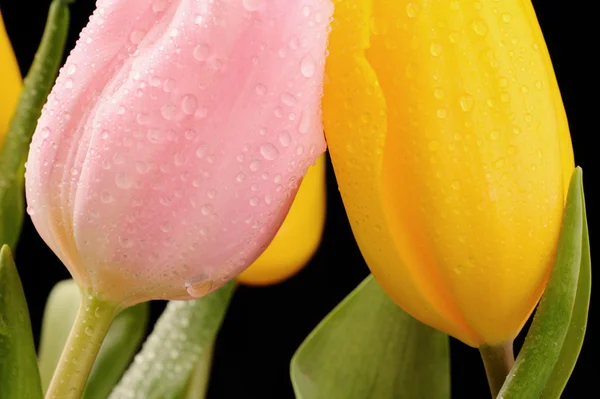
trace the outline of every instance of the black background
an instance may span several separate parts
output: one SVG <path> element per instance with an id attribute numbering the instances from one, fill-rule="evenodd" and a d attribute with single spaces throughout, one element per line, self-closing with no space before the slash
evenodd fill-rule
<path id="1" fill-rule="evenodd" d="M 355 243 L 337 190 L 333 173 L 329 166 L 328 179 L 328 219 L 321 248 L 311 262 L 299 275 L 279 285 L 263 288 L 241 287 L 236 293 L 218 338 L 209 398 L 293 398 L 288 371 L 289 359 L 302 341 L 324 316 L 369 273 Z M 593 138 L 597 133 L 597 122 L 585 122 L 588 105 L 596 104 L 597 81 L 593 73 L 585 73 L 597 48 L 591 39 L 593 35 L 583 31 L 591 27 L 584 21 L 585 5 L 556 0 L 533 0 L 551 54 L 569 118 L 577 162 L 584 170 L 590 229 L 593 238 L 597 210 L 593 188 L 596 176 L 592 158 Z M 69 277 L 67 271 L 38 236 L 28 219 L 16 255 L 29 306 L 35 335 L 38 341 L 45 298 L 56 282 Z M 1 10 L 22 71 L 26 72 L 31 63 L 44 27 L 49 0 L 24 1 L 0 0 Z M 452 392 L 454 398 L 490 396 L 478 351 L 452 340 Z M 563 396 L 568 399 L 586 397 L 594 385 L 594 360 L 598 353 L 598 345 L 593 339 L 599 332 L 593 321 L 599 317 L 593 302 L 586 340 L 578 364 Z M 80 0 L 72 6 L 72 23 L 67 48 L 72 48 L 80 30 L 84 27 L 94 7 L 92 0 Z M 152 317 L 156 319 L 164 307 L 165 302 L 153 302 Z"/>

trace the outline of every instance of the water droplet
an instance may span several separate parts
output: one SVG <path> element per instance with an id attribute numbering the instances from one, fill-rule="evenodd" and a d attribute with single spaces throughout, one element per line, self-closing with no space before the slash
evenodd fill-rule
<path id="1" fill-rule="evenodd" d="M 495 162 L 495 167 L 499 169 L 503 168 L 505 164 L 505 161 L 502 157 Z"/>
<path id="2" fill-rule="evenodd" d="M 204 158 L 206 155 L 208 150 L 208 146 L 206 144 L 202 144 L 204 145 L 199 146 L 196 151 L 196 156 L 200 159 Z"/>
<path id="3" fill-rule="evenodd" d="M 498 140 L 500 136 L 500 133 L 497 131 L 492 131 L 490 134 L 490 139 L 494 141 Z"/>
<path id="4" fill-rule="evenodd" d="M 310 112 L 308 110 L 304 110 L 301 117 L 300 122 L 299 120 L 298 131 L 302 134 L 306 134 L 309 130 L 311 126 L 312 120 Z"/>
<path id="5" fill-rule="evenodd" d="M 31 216 L 35 215 L 35 208 L 31 206 L 28 206 L 26 209 L 27 214 L 29 214 Z"/>
<path id="6" fill-rule="evenodd" d="M 506 23 L 510 23 L 512 20 L 512 15 L 509 13 L 504 13 L 502 16 L 502 20 Z"/>
<path id="7" fill-rule="evenodd" d="M 144 162 L 140 161 L 139 161 L 135 163 L 135 167 L 138 173 L 143 174 L 147 173 L 148 172 L 150 168 L 148 164 Z"/>
<path id="8" fill-rule="evenodd" d="M 73 83 L 72 78 L 71 80 L 70 78 L 66 80 L 65 84 L 65 88 L 70 89 L 74 88 L 73 87 Z"/>
<path id="9" fill-rule="evenodd" d="M 441 119 L 445 119 L 448 115 L 448 113 L 447 109 L 438 109 L 437 113 L 437 117 Z"/>
<path id="10" fill-rule="evenodd" d="M 152 10 L 156 13 L 164 11 L 167 7 L 167 0 L 156 0 L 152 5 Z"/>
<path id="11" fill-rule="evenodd" d="M 434 97 L 439 100 L 442 100 L 445 96 L 445 92 L 443 89 L 439 88 L 438 88 L 434 90 Z"/>
<path id="12" fill-rule="evenodd" d="M 281 100 L 284 104 L 288 106 L 293 107 L 297 105 L 297 99 L 293 94 L 289 93 L 286 92 L 281 95 Z"/>
<path id="13" fill-rule="evenodd" d="M 91 336 L 89 337 L 93 336 L 94 332 L 94 330 L 91 326 L 87 325 L 89 326 L 86 326 L 84 330 L 86 335 Z"/>
<path id="14" fill-rule="evenodd" d="M 71 64 L 67 69 L 67 74 L 69 75 L 73 75 L 76 71 L 76 64 Z"/>
<path id="15" fill-rule="evenodd" d="M 135 44 L 139 44 L 143 39 L 145 35 L 145 32 L 140 30 L 133 30 L 130 34 L 129 38 L 132 43 Z"/>
<path id="16" fill-rule="evenodd" d="M 474 105 L 474 100 L 472 96 L 468 95 L 462 95 L 460 99 L 460 105 L 462 109 L 464 112 L 468 112 L 472 110 Z"/>
<path id="17" fill-rule="evenodd" d="M 449 34 L 449 39 L 451 43 L 456 44 L 460 39 L 460 33 L 458 32 L 453 32 Z"/>
<path id="18" fill-rule="evenodd" d="M 249 11 L 255 11 L 259 9 L 262 5 L 263 4 L 263 0 L 242 0 L 242 3 L 245 9 Z"/>
<path id="19" fill-rule="evenodd" d="M 163 90 L 166 92 L 172 92 L 176 87 L 176 81 L 173 79 L 166 79 L 163 85 Z"/>
<path id="20" fill-rule="evenodd" d="M 101 201 L 104 203 L 109 203 L 113 201 L 113 198 L 111 194 L 107 191 L 103 191 L 100 196 Z"/>
<path id="21" fill-rule="evenodd" d="M 176 117 L 177 109 L 174 104 L 168 103 L 162 106 L 160 110 L 162 117 L 166 120 L 172 120 Z"/>
<path id="22" fill-rule="evenodd" d="M 213 281 L 207 280 L 209 281 L 204 281 L 196 283 L 192 283 L 190 282 L 186 283 L 186 290 L 191 297 L 196 298 L 200 298 L 210 293 L 213 288 Z"/>
<path id="23" fill-rule="evenodd" d="M 417 5 L 411 2 L 412 3 L 408 3 L 406 10 L 407 16 L 410 18 L 416 18 L 418 14 L 419 9 Z"/>
<path id="24" fill-rule="evenodd" d="M 214 199 L 216 197 L 217 193 L 217 191 L 213 189 L 207 192 L 207 197 L 211 199 Z"/>
<path id="25" fill-rule="evenodd" d="M 254 196 L 250 198 L 249 203 L 250 205 L 254 207 L 258 205 L 260 201 L 259 197 Z"/>
<path id="26" fill-rule="evenodd" d="M 210 204 L 206 204 L 201 208 L 201 212 L 204 216 L 208 216 L 212 215 L 213 211 L 213 206 Z"/>
<path id="27" fill-rule="evenodd" d="M 246 175 L 243 173 L 239 173 L 236 178 L 237 182 L 240 183 L 244 182 L 246 179 Z"/>
<path id="28" fill-rule="evenodd" d="M 312 56 L 310 54 L 306 56 L 305 56 L 301 62 L 301 67 L 300 67 L 302 75 L 307 78 L 311 78 L 315 74 L 316 70 L 316 63 Z"/>
<path id="29" fill-rule="evenodd" d="M 270 143 L 267 143 L 260 146 L 260 154 L 267 160 L 275 160 L 279 154 L 278 150 L 274 145 Z"/>
<path id="30" fill-rule="evenodd" d="M 203 43 L 196 46 L 193 51 L 193 57 L 198 61 L 204 61 L 209 57 L 211 50 L 210 46 L 205 43 Z"/>
<path id="31" fill-rule="evenodd" d="M 252 160 L 249 165 L 249 169 L 254 172 L 258 171 L 260 168 L 261 162 L 257 160 Z"/>
<path id="32" fill-rule="evenodd" d="M 133 183 L 129 176 L 125 173 L 118 173 L 115 178 L 115 182 L 118 187 L 122 189 L 128 189 L 131 187 Z"/>
<path id="33" fill-rule="evenodd" d="M 266 94 L 267 90 L 267 88 L 266 86 L 262 84 L 258 84 L 255 89 L 257 94 L 261 96 Z"/>
<path id="34" fill-rule="evenodd" d="M 279 135 L 279 142 L 280 142 L 282 146 L 287 147 L 291 144 L 291 136 L 289 132 L 287 131 L 282 131 Z"/>
<path id="35" fill-rule="evenodd" d="M 443 50 L 443 46 L 440 43 L 436 42 L 432 42 L 430 46 L 430 52 L 434 57 L 440 56 Z"/>
<path id="36" fill-rule="evenodd" d="M 471 25 L 473 30 L 476 34 L 481 36 L 485 35 L 488 31 L 488 27 L 484 20 L 480 20 L 482 19 L 478 19 L 474 21 L 473 21 Z"/>
<path id="37" fill-rule="evenodd" d="M 454 190 L 459 190 L 461 187 L 461 182 L 458 180 L 454 180 L 456 181 L 453 181 L 451 185 Z"/>
<path id="38" fill-rule="evenodd" d="M 196 111 L 197 105 L 198 102 L 196 97 L 193 95 L 189 94 L 189 95 L 184 96 L 182 100 L 182 109 L 185 114 L 192 115 Z"/>

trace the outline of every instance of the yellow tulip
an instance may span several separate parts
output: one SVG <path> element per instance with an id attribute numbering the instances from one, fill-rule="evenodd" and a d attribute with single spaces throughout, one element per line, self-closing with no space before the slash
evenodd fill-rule
<path id="1" fill-rule="evenodd" d="M 0 149 L 3 143 L 15 108 L 17 104 L 22 85 L 22 81 L 17 62 L 15 57 L 8 37 L 4 25 L 1 13 L 0 14 Z"/>
<path id="2" fill-rule="evenodd" d="M 301 184 L 295 199 L 285 220 L 273 240 L 263 254 L 245 271 L 237 278 L 240 283 L 250 285 L 268 285 L 280 282 L 300 271 L 313 255 L 320 243 L 324 226 L 326 211 L 326 183 L 325 179 L 326 155 L 322 155 L 308 171 Z"/>
<path id="3" fill-rule="evenodd" d="M 459 1 L 373 0 L 335 0 L 323 107 L 326 134 L 337 179 L 357 242 L 371 271 L 390 297 L 412 316 L 475 347 L 500 344 L 515 338 L 541 296 L 554 257 L 569 179 L 575 165 L 566 118 L 547 50 L 530 0 Z"/>

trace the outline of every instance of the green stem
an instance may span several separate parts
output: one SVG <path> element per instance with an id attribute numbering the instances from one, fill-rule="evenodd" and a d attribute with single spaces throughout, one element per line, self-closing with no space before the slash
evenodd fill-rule
<path id="1" fill-rule="evenodd" d="M 513 341 L 511 340 L 495 346 L 482 346 L 479 348 L 484 364 L 491 392 L 493 398 L 496 398 L 502 387 L 507 376 L 515 363 L 515 359 L 513 349 Z"/>
<path id="2" fill-rule="evenodd" d="M 85 387 L 89 375 L 104 339 L 114 318 L 120 309 L 117 305 L 105 301 L 86 292 L 82 292 L 79 310 L 46 395 L 46 399 L 79 399 Z"/>

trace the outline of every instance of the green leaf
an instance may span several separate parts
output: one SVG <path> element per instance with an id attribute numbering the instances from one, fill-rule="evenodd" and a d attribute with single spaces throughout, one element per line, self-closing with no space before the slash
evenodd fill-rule
<path id="1" fill-rule="evenodd" d="M 307 338 L 293 357 L 291 364 L 291 377 L 297 399 L 362 399 L 366 398 L 389 399 L 445 399 L 450 397 L 449 344 L 447 336 L 415 320 L 399 308 L 384 292 L 371 275 L 362 283 L 331 312 Z"/>
<path id="2" fill-rule="evenodd" d="M 14 248 L 19 237 L 23 219 L 24 164 L 28 153 L 30 142 L 43 106 L 56 78 L 61 63 L 69 26 L 69 10 L 67 4 L 73 1 L 67 0 L 54 0 L 50 6 L 46 27 L 39 47 L 32 65 L 27 76 L 24 81 L 24 86 L 4 144 L 0 150 L 0 245 L 5 243 Z"/>
<path id="3" fill-rule="evenodd" d="M 54 286 L 47 299 L 43 318 L 38 359 L 38 363 L 44 393 L 49 385 L 55 369 L 66 342 L 79 308 L 80 296 L 79 289 L 73 280 L 65 280 L 58 283 Z"/>
<path id="4" fill-rule="evenodd" d="M 549 381 L 561 356 L 562 349 L 566 343 L 565 364 L 566 368 L 557 371 L 562 379 L 568 379 L 572 368 L 568 363 L 574 354 L 570 353 L 580 344 L 566 342 L 570 330 L 573 316 L 581 317 L 580 311 L 587 313 L 587 309 L 574 312 L 576 302 L 578 286 L 581 281 L 585 285 L 579 278 L 586 279 L 585 272 L 580 274 L 580 267 L 582 260 L 584 225 L 584 216 L 582 188 L 582 171 L 578 167 L 572 175 L 555 262 L 550 275 L 548 283 L 521 351 L 498 396 L 505 399 L 539 398 Z M 559 397 L 560 393 L 553 392 L 550 397 Z M 578 332 L 573 332 L 574 342 L 577 338 Z M 583 292 L 582 298 L 587 295 Z"/>
<path id="5" fill-rule="evenodd" d="M 30 318 L 21 282 L 9 247 L 5 245 L 0 249 L 0 398 L 21 399 L 39 399 L 43 398 L 30 322 Z"/>
<path id="6" fill-rule="evenodd" d="M 130 399 L 133 392 L 135 398 L 154 399 L 172 399 L 184 397 L 191 378 L 200 363 L 212 355 L 212 347 L 225 314 L 236 283 L 232 281 L 208 296 L 192 301 L 173 301 L 169 302 L 142 350 L 117 386 L 110 395 L 109 399 Z"/>
<path id="7" fill-rule="evenodd" d="M 213 356 L 214 346 L 212 345 L 207 348 L 205 354 L 196 365 L 188 382 L 185 394 L 180 397 L 183 399 L 203 399 L 206 394 L 209 382 Z"/>
<path id="8" fill-rule="evenodd" d="M 590 246 L 586 212 L 584 194 L 582 185 L 582 207 L 583 219 L 582 252 L 578 283 L 576 297 L 568 332 L 564 342 L 556 365 L 541 396 L 541 399 L 559 399 L 562 393 L 574 368 L 583 344 L 587 324 L 591 290 L 591 265 Z"/>
<path id="9" fill-rule="evenodd" d="M 149 314 L 149 303 L 143 303 L 124 310 L 118 314 L 110 328 L 94 364 L 83 395 L 84 399 L 106 398 L 126 369 L 142 341 L 147 327 Z M 43 322 L 39 354 L 39 364 L 43 389 L 47 389 L 66 342 L 79 308 L 80 298 L 79 288 L 73 280 L 66 280 L 58 283 L 53 289 L 47 301 Z"/>

